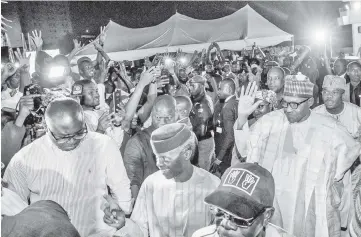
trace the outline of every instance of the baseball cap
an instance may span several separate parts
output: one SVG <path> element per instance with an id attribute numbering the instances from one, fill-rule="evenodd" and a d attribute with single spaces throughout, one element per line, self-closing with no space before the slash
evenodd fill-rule
<path id="1" fill-rule="evenodd" d="M 261 212 L 264 208 L 273 206 L 273 203 L 275 191 L 275 187 L 274 180 L 270 172 L 256 163 L 239 163 L 226 170 L 219 185 L 216 190 L 205 198 L 206 203 L 224 210 L 237 217 L 245 219 L 249 219 L 254 217 Z"/>
<path id="2" fill-rule="evenodd" d="M 92 62 L 92 60 L 88 57 L 82 57 L 78 59 L 77 63 L 78 67 L 82 64 L 80 63 L 87 62 Z"/>

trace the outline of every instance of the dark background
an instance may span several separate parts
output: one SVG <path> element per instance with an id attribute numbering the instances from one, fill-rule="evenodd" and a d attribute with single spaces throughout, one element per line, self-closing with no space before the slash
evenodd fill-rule
<path id="1" fill-rule="evenodd" d="M 295 35 L 295 44 L 310 44 L 314 43 L 313 34 L 314 30 L 321 27 L 325 28 L 332 33 L 333 48 L 340 48 L 352 46 L 352 42 L 351 25 L 339 27 L 337 24 L 337 17 L 339 17 L 339 8 L 345 4 L 340 1 L 235 1 L 153 1 L 128 1 L 124 2 L 114 1 L 70 1 L 68 5 L 69 7 L 70 23 L 73 30 L 72 34 L 65 37 L 56 35 L 52 25 L 61 23 L 56 21 L 57 16 L 64 15 L 64 4 L 60 2 L 57 7 L 47 8 L 48 4 L 44 2 L 38 2 L 34 1 L 22 2 L 11 1 L 7 4 L 1 4 L 3 8 L 2 15 L 6 16 L 6 12 L 11 4 L 16 4 L 20 18 L 20 23 L 22 28 L 22 32 L 30 32 L 35 29 L 39 30 L 43 29 L 44 41 L 44 48 L 70 48 L 72 44 L 72 38 L 85 34 L 98 35 L 100 30 L 100 26 L 105 26 L 111 20 L 124 26 L 132 28 L 149 27 L 162 23 L 178 11 L 179 13 L 193 18 L 205 20 L 223 17 L 231 14 L 248 4 L 261 15 L 281 29 L 291 34 Z M 57 40 L 49 39 L 49 35 L 53 35 Z M 36 22 L 30 24 L 31 19 Z"/>
<path id="2" fill-rule="evenodd" d="M 166 20 L 170 17 L 177 11 L 180 13 L 193 18 L 206 20 L 220 18 L 231 14 L 248 4 L 255 10 L 272 23 L 287 32 L 295 35 L 296 44 L 302 44 L 312 40 L 312 33 L 315 27 L 324 26 L 333 32 L 333 39 L 335 44 L 345 47 L 352 45 L 351 26 L 341 27 L 337 26 L 338 9 L 344 4 L 340 1 L 321 1 L 317 2 L 301 1 L 255 1 L 251 2 L 245 1 L 220 1 L 216 2 L 212 1 L 204 1 L 192 2 L 188 1 L 174 2 L 163 2 L 159 1 L 155 2 L 143 2 L 133 1 L 131 2 L 70 2 L 70 9 L 73 28 L 76 34 L 84 33 L 86 29 L 94 33 L 99 33 L 99 25 L 106 25 L 110 19 L 117 23 L 130 28 L 148 27 L 156 25 Z"/>

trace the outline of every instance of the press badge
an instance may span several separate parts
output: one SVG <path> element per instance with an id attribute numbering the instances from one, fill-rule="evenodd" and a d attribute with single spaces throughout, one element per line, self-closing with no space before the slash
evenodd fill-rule
<path id="1" fill-rule="evenodd" d="M 216 132 L 218 133 L 222 133 L 222 128 L 220 127 L 216 127 Z"/>

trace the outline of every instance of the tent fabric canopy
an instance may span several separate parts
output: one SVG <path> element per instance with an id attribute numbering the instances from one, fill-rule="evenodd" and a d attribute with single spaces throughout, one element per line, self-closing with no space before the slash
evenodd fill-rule
<path id="1" fill-rule="evenodd" d="M 199 20 L 177 13 L 161 24 L 152 27 L 132 29 L 122 26 L 112 21 L 110 21 L 106 27 L 106 38 L 104 48 L 105 52 L 114 60 L 135 60 L 154 55 L 154 54 L 164 52 L 174 52 L 178 49 L 182 49 L 183 52 L 193 53 L 194 49 L 200 51 L 204 48 L 207 48 L 212 42 L 216 42 L 220 45 L 221 49 L 234 50 L 241 50 L 246 47 L 252 46 L 255 42 L 258 46 L 265 47 L 278 44 L 282 42 L 291 40 L 292 35 L 283 31 L 267 20 L 259 14 L 248 5 L 232 14 L 219 19 L 209 20 Z M 95 58 L 96 54 L 94 47 L 90 43 L 77 57 L 86 55 Z"/>

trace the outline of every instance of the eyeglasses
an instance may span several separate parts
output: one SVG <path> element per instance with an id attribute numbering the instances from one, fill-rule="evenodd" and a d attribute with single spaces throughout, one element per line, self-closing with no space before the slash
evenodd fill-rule
<path id="1" fill-rule="evenodd" d="M 287 102 L 282 99 L 281 102 L 281 106 L 284 108 L 288 108 L 289 106 L 293 109 L 296 109 L 302 104 L 309 100 L 310 99 L 307 99 L 299 103 L 293 102 Z"/>
<path id="2" fill-rule="evenodd" d="M 270 105 L 268 104 L 261 104 L 259 105 L 258 105 L 257 109 L 259 110 L 263 110 L 265 107 L 266 106 Z"/>
<path id="3" fill-rule="evenodd" d="M 253 217 L 248 219 L 244 219 L 239 217 L 236 217 L 222 210 L 218 209 L 218 211 L 216 215 L 216 217 L 220 218 L 221 217 L 226 219 L 230 221 L 238 227 L 241 228 L 247 228 L 251 226 L 258 217 L 262 214 L 263 214 L 266 209 L 266 207 L 264 208 L 262 208 L 260 212 L 259 212 Z"/>
<path id="4" fill-rule="evenodd" d="M 53 132 L 49 129 L 48 130 L 52 136 L 57 142 L 61 144 L 61 143 L 65 143 L 69 141 L 71 139 L 80 140 L 84 138 L 87 135 L 88 131 L 86 124 L 85 127 L 81 129 L 81 130 L 76 133 L 72 135 L 68 135 L 63 137 L 56 137 Z"/>

